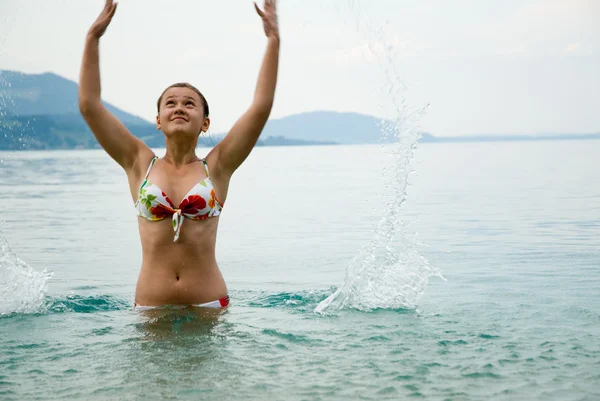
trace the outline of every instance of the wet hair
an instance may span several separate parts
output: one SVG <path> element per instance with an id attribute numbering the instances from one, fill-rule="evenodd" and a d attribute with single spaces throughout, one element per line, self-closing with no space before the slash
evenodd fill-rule
<path id="1" fill-rule="evenodd" d="M 163 97 L 166 92 L 167 91 L 172 88 L 187 88 L 192 90 L 198 94 L 203 104 L 204 113 L 204 117 L 207 118 L 209 117 L 209 107 L 206 99 L 202 93 L 198 89 L 192 85 L 186 82 L 182 82 L 173 84 L 166 88 L 160 96 L 157 102 L 157 109 L 160 114 L 160 106 Z"/>

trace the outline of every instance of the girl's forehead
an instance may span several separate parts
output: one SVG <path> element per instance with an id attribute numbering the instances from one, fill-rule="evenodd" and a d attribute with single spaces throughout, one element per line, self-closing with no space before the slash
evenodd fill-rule
<path id="1" fill-rule="evenodd" d="M 193 90 L 188 88 L 182 87 L 176 87 L 172 88 L 169 88 L 165 93 L 163 98 L 166 99 L 170 97 L 191 97 L 194 99 L 199 100 L 199 97 L 197 93 Z"/>

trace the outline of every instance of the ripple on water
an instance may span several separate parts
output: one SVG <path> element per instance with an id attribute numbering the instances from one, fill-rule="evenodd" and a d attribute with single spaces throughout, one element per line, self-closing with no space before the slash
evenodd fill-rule
<path id="1" fill-rule="evenodd" d="M 289 333 L 281 332 L 274 329 L 263 329 L 262 333 L 266 335 L 275 337 L 286 340 L 292 343 L 299 344 L 309 344 L 313 346 L 316 346 L 323 343 L 321 340 L 316 339 L 312 339 L 305 335 Z"/>
<path id="2" fill-rule="evenodd" d="M 486 378 L 497 379 L 502 379 L 503 377 L 502 375 L 491 372 L 473 372 L 471 373 L 466 373 L 461 375 L 465 378 L 478 379 Z"/>
<path id="3" fill-rule="evenodd" d="M 479 338 L 486 339 L 498 339 L 501 337 L 497 335 L 495 335 L 482 333 L 478 335 Z"/>
<path id="4" fill-rule="evenodd" d="M 460 339 L 456 340 L 442 340 L 438 342 L 438 345 L 442 346 L 447 347 L 455 345 L 467 345 L 468 343 L 467 341 Z"/>

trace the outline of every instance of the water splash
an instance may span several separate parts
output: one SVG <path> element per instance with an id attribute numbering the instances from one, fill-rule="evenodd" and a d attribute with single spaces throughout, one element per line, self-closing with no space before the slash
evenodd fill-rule
<path id="1" fill-rule="evenodd" d="M 409 222 L 401 220 L 400 215 L 401 209 L 406 200 L 410 174 L 414 171 L 411 165 L 417 143 L 420 137 L 420 121 L 428 106 L 410 107 L 406 98 L 407 86 L 400 77 L 396 63 L 398 57 L 396 47 L 386 40 L 385 27 L 375 30 L 359 0 L 348 0 L 348 5 L 356 20 L 356 28 L 367 38 L 369 52 L 366 56 L 375 61 L 382 70 L 385 80 L 385 93 L 394 110 L 395 118 L 381 124 L 382 141 L 387 156 L 383 160 L 393 160 L 383 167 L 385 191 L 381 196 L 384 214 L 373 233 L 373 238 L 348 265 L 344 284 L 316 307 L 315 312 L 321 313 L 327 310 L 337 310 L 352 308 L 361 310 L 415 308 L 419 299 L 426 289 L 430 277 L 434 276 L 443 277 L 418 250 L 419 245 L 415 234 L 409 234 L 407 227 Z"/>
<path id="2" fill-rule="evenodd" d="M 19 73 L 12 71 L 8 71 L 0 70 L 0 150 L 27 150 L 31 141 L 25 133 L 29 127 L 29 120 L 19 121 L 18 116 L 15 111 L 15 92 L 12 84 L 19 78 Z M 6 43 L 9 35 L 13 27 L 18 22 L 20 7 L 16 2 L 12 5 L 5 2 L 4 6 L 4 10 L 0 10 L 0 15 L 3 15 L 0 24 L 0 59 L 6 58 Z"/>
<path id="3" fill-rule="evenodd" d="M 8 99 L 7 95 L 9 87 L 9 82 L 5 79 L 3 71 L 0 70 L 0 135 L 4 137 L 8 137 L 8 131 L 9 127 L 7 123 L 7 119 Z M 5 27 L 0 30 L 0 57 L 3 57 L 6 39 L 8 35 L 8 29 L 11 25 L 12 21 L 11 14 L 7 13 L 3 18 L 1 26 Z M 0 138 L 0 143 L 2 143 L 2 138 Z"/>
<path id="4" fill-rule="evenodd" d="M 4 142 L 8 142 L 8 137 L 11 127 L 8 121 L 8 114 L 7 112 L 10 100 L 8 96 L 8 90 L 11 84 L 5 79 L 4 72 L 0 70 L 0 137 L 0 145 Z M 3 146 L 0 146 L 1 150 Z"/>
<path id="5" fill-rule="evenodd" d="M 45 299 L 48 280 L 52 277 L 53 273 L 46 270 L 39 272 L 34 270 L 13 254 L 7 242 L 4 237 L 0 234 L 0 316 L 15 313 L 36 313 L 42 311 L 46 304 Z"/>

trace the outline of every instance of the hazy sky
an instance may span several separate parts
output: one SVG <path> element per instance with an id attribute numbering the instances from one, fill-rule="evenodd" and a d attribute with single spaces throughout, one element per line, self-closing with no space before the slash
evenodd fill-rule
<path id="1" fill-rule="evenodd" d="M 389 118 L 395 113 L 383 89 L 389 86 L 380 61 L 382 56 L 393 54 L 395 67 L 409 89 L 405 96 L 411 105 L 431 103 L 421 124 L 423 129 L 439 136 L 487 133 L 600 132 L 600 0 L 279 0 L 282 41 L 280 79 L 272 118 L 313 110 L 355 111 Z M 169 83 L 187 80 L 201 89 L 211 105 L 212 132 L 226 131 L 251 103 L 256 78 L 266 43 L 261 23 L 250 0 L 121 0 L 113 22 L 101 43 L 102 98 L 129 112 L 154 121 L 156 98 Z M 84 36 L 104 4 L 104 0 L 0 0 L 0 68 L 31 73 L 52 72 L 77 81 Z"/>

